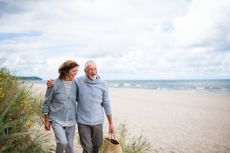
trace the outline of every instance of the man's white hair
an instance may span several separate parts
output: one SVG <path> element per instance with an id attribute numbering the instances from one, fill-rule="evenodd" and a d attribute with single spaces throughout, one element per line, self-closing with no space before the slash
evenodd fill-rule
<path id="1" fill-rule="evenodd" d="M 95 64 L 96 65 L 95 61 L 91 60 L 88 60 L 85 64 L 85 69 L 91 64 Z"/>

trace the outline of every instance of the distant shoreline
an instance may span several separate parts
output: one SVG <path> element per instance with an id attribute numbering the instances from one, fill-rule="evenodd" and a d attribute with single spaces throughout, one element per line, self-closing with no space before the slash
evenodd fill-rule
<path id="1" fill-rule="evenodd" d="M 106 82 L 110 88 L 126 88 L 143 89 L 147 89 L 157 91 L 176 91 L 200 93 L 215 93 L 225 95 L 230 95 L 230 80 L 163 80 L 114 80 L 106 80 Z M 23 80 L 23 83 L 27 83 L 32 84 L 30 83 L 41 84 L 46 84 L 46 80 Z"/>
<path id="2" fill-rule="evenodd" d="M 37 81 L 38 80 L 42 81 L 42 78 L 34 76 L 29 77 L 27 76 L 16 76 L 14 77 L 18 80 L 27 81 Z"/>

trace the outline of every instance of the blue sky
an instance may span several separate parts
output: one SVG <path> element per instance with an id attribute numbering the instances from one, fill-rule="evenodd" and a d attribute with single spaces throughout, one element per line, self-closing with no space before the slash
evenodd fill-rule
<path id="1" fill-rule="evenodd" d="M 84 63 L 91 58 L 97 62 L 100 76 L 105 79 L 225 79 L 230 77 L 230 0 L 224 0 L 146 0 L 142 1 L 138 0 L 63 0 L 29 0 L 0 0 L 0 61 L 1 67 L 7 67 L 18 75 L 29 76 L 38 76 L 44 79 L 55 78 L 58 76 L 57 70 L 60 64 L 66 60 L 71 59 L 76 60 L 80 65 L 80 71 L 79 75 L 83 75 L 83 69 Z"/>

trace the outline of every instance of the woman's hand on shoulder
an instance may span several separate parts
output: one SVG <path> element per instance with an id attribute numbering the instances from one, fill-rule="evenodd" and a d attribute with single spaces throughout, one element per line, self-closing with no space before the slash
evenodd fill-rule
<path id="1" fill-rule="evenodd" d="M 47 87 L 50 88 L 50 87 L 54 86 L 54 80 L 50 79 L 48 80 L 47 81 Z"/>

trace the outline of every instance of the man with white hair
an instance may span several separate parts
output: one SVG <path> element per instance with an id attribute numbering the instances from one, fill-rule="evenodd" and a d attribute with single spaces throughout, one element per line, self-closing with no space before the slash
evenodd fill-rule
<path id="1" fill-rule="evenodd" d="M 78 128 L 81 144 L 83 149 L 83 153 L 98 153 L 100 147 L 102 143 L 103 137 L 103 132 L 104 110 L 108 119 L 109 127 L 109 133 L 113 133 L 114 131 L 112 120 L 111 106 L 108 94 L 108 88 L 105 82 L 101 80 L 97 73 L 97 67 L 94 61 L 91 60 L 86 62 L 84 72 L 85 70 L 85 76 L 80 77 L 76 79 L 76 81 L 78 88 L 78 111 L 77 116 Z"/>

